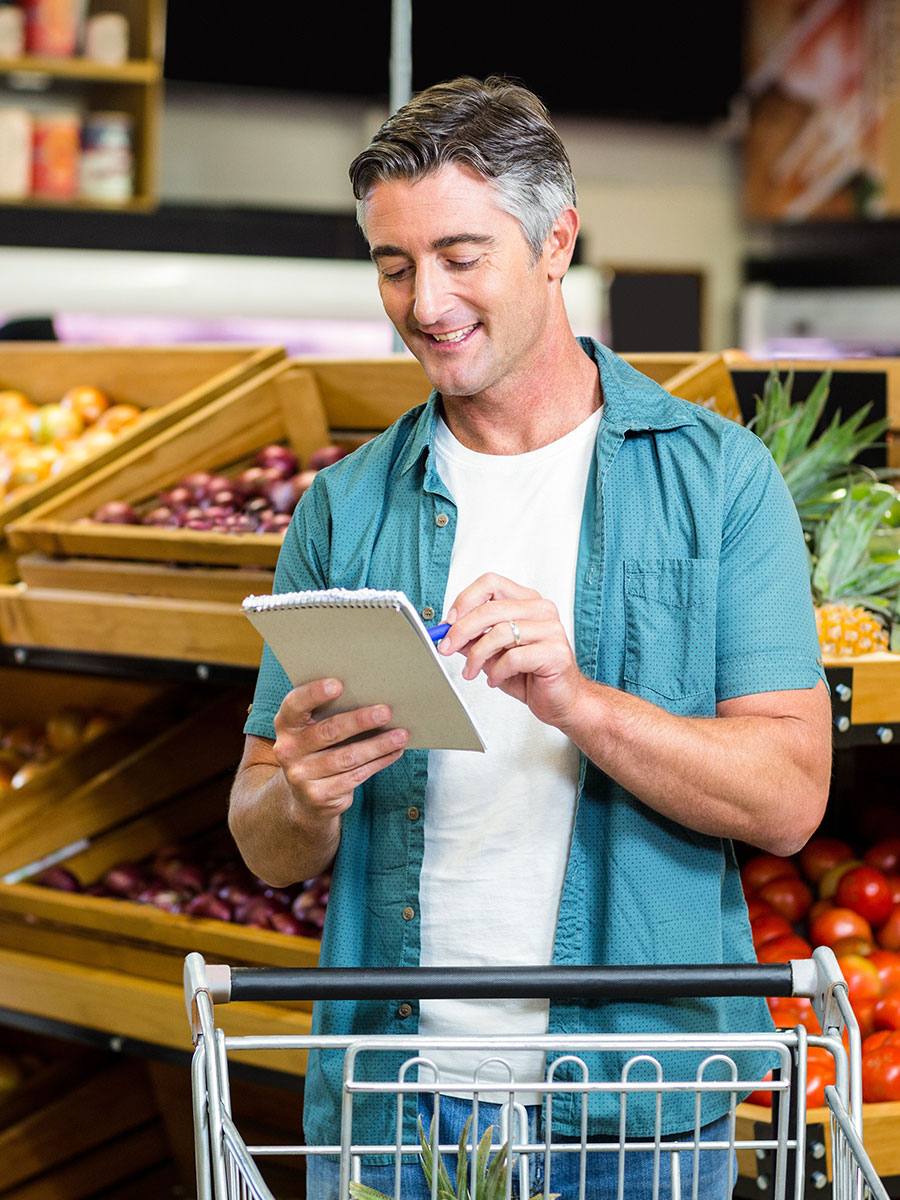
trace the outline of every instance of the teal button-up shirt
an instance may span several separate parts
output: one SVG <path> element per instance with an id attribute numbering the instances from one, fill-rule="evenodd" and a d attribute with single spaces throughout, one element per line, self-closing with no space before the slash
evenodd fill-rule
<path id="1" fill-rule="evenodd" d="M 581 345 L 599 366 L 605 404 L 583 508 L 575 602 L 575 653 L 583 674 L 684 716 L 713 717 L 717 700 L 766 691 L 812 688 L 823 675 L 814 623 L 806 554 L 795 507 L 772 458 L 757 437 L 745 428 L 671 395 L 601 345 L 584 338 Z M 554 961 L 563 964 L 666 964 L 751 961 L 756 959 L 731 841 L 694 832 L 657 814 L 582 757 L 575 823 L 558 922 Z M 275 578 L 275 592 L 332 587 L 401 588 L 428 620 L 442 616 L 457 516 L 453 499 L 436 471 L 432 445 L 439 398 L 434 394 L 380 436 L 317 476 L 288 529 Z M 428 752 L 408 750 L 398 762 L 363 784 L 345 816 L 322 944 L 321 965 L 417 966 L 420 948 L 418 909 Z M 764 1000 L 733 997 L 660 1003 L 568 1002 L 550 1006 L 550 1033 L 758 1032 L 772 1028 Z M 324 1034 L 415 1033 L 419 1006 L 402 992 L 391 1002 L 335 1002 L 316 1005 L 313 1031 Z M 309 1144 L 335 1143 L 340 1128 L 340 1056 L 326 1051 L 310 1056 L 304 1126 Z M 266 648 L 247 732 L 272 739 L 274 717 L 290 684 Z M 381 1096 L 355 1109 L 354 1141 L 392 1143 L 394 1108 Z M 674 1133 L 694 1126 L 693 1094 L 674 1094 L 664 1104 L 663 1131 Z M 617 1133 L 618 1102 L 594 1096 L 589 1120 L 593 1134 Z M 561 1094 L 552 1106 L 556 1133 L 578 1134 L 578 1098 Z M 629 1104 L 631 1133 L 652 1133 L 654 1097 L 648 1094 Z M 589 1057 L 592 1076 L 618 1077 L 623 1056 L 604 1052 Z M 396 1055 L 368 1058 L 373 1079 L 396 1074 Z M 705 1098 L 704 1123 L 729 1109 L 727 1093 Z M 693 1078 L 698 1056 L 681 1053 L 664 1064 Z M 739 1060 L 744 1079 L 766 1068 L 758 1055 Z M 410 1098 L 410 1140 L 414 1130 L 414 1098 Z"/>

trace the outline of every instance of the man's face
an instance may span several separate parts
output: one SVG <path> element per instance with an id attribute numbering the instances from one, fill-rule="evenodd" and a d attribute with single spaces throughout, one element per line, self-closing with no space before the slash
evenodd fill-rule
<path id="1" fill-rule="evenodd" d="M 378 183 L 368 194 L 365 217 L 371 253 L 379 272 L 379 287 L 385 310 L 411 352 L 421 362 L 434 387 L 446 397 L 475 396 L 526 379 L 548 333 L 552 310 L 547 247 L 536 264 L 517 220 L 498 207 L 493 187 L 470 169 L 449 166 L 416 182 L 398 181 Z"/>

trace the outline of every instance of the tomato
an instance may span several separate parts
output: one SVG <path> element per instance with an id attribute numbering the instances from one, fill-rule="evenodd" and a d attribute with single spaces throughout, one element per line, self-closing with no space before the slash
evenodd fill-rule
<path id="1" fill-rule="evenodd" d="M 883 873 L 870 866 L 862 865 L 850 869 L 843 875 L 838 883 L 835 895 L 836 905 L 853 909 L 868 920 L 871 925 L 877 927 L 884 923 L 892 911 L 891 892 Z"/>
<path id="2" fill-rule="evenodd" d="M 880 997 L 874 1007 L 873 1016 L 876 1029 L 885 1029 L 893 1031 L 900 1031 L 900 990 L 895 990 L 886 993 Z"/>
<path id="3" fill-rule="evenodd" d="M 840 862 L 825 872 L 818 882 L 819 892 L 820 897 L 827 898 L 833 898 L 841 878 L 846 872 L 854 867 L 863 865 L 860 859 L 848 859 Z"/>
<path id="4" fill-rule="evenodd" d="M 875 943 L 860 935 L 851 935 L 837 939 L 831 947 L 836 956 L 851 954 L 858 954 L 869 957 L 875 948 Z"/>
<path id="5" fill-rule="evenodd" d="M 758 1089 L 750 1093 L 746 1098 L 747 1103 L 768 1107 L 772 1107 L 772 1092 L 768 1090 Z M 773 1078 L 773 1071 L 769 1070 L 760 1082 L 762 1083 L 771 1082 Z"/>
<path id="6" fill-rule="evenodd" d="M 764 915 L 774 915 L 774 911 L 771 906 L 755 894 L 752 894 L 746 897 L 746 902 L 748 913 L 748 917 L 751 923 L 758 917 Z"/>
<path id="7" fill-rule="evenodd" d="M 790 1029 L 802 1024 L 810 1034 L 821 1034 L 821 1028 L 810 1001 L 801 997 L 774 997 L 767 1002 L 774 1022 L 777 1028 Z"/>
<path id="8" fill-rule="evenodd" d="M 885 1041 L 862 1058 L 862 1089 L 864 1102 L 870 1103 L 900 1100 L 900 1045 Z"/>
<path id="9" fill-rule="evenodd" d="M 864 1037 L 862 1043 L 861 1052 L 863 1057 L 879 1046 L 885 1043 L 896 1044 L 900 1044 L 900 1033 L 887 1029 L 880 1029 Z"/>
<path id="10" fill-rule="evenodd" d="M 827 871 L 842 861 L 853 859 L 855 854 L 849 844 L 839 839 L 825 836 L 813 836 L 799 853 L 799 860 L 801 869 L 806 878 L 816 884 Z"/>
<path id="11" fill-rule="evenodd" d="M 810 911 L 813 901 L 813 893 L 806 883 L 797 876 L 784 876 L 775 878 L 760 886 L 758 893 L 761 898 L 770 904 L 773 909 L 793 924 L 803 919 Z"/>
<path id="12" fill-rule="evenodd" d="M 877 942 L 881 948 L 900 952 L 900 904 L 897 904 L 878 932 Z"/>
<path id="13" fill-rule="evenodd" d="M 773 912 L 761 915 L 751 922 L 751 934 L 754 947 L 758 948 L 773 938 L 792 935 L 793 931 L 791 924 L 782 916 Z"/>
<path id="14" fill-rule="evenodd" d="M 900 837 L 890 837 L 873 844 L 864 854 L 863 861 L 884 874 L 896 873 L 900 867 Z"/>
<path id="15" fill-rule="evenodd" d="M 825 1086 L 835 1084 L 835 1065 L 833 1055 L 823 1047 L 811 1046 L 807 1050 L 807 1086 L 806 1091 L 808 1108 L 816 1108 L 825 1105 Z"/>
<path id="16" fill-rule="evenodd" d="M 874 936 L 870 925 L 861 915 L 851 909 L 836 907 L 832 907 L 811 921 L 809 930 L 810 938 L 814 945 L 823 945 L 832 946 L 839 939 L 852 936 L 862 937 L 874 942 Z"/>
<path id="17" fill-rule="evenodd" d="M 861 1001 L 881 996 L 882 988 L 877 969 L 868 958 L 861 955 L 847 955 L 837 958 L 838 965 L 847 983 L 849 999 L 854 1007 Z"/>
<path id="18" fill-rule="evenodd" d="M 795 959 L 809 958 L 812 953 L 812 946 L 803 938 L 797 935 L 792 934 L 771 939 L 757 949 L 757 960 L 762 963 L 776 963 L 785 962 Z"/>
<path id="19" fill-rule="evenodd" d="M 814 902 L 808 915 L 810 923 L 816 920 L 822 914 L 834 908 L 834 902 L 830 899 L 820 898 Z"/>
<path id="20" fill-rule="evenodd" d="M 760 854 L 748 860 L 743 866 L 740 873 L 744 890 L 759 891 L 762 885 L 774 879 L 788 875 L 799 876 L 799 870 L 793 859 L 767 854 Z"/>
<path id="21" fill-rule="evenodd" d="M 900 873 L 888 873 L 885 877 L 891 892 L 892 901 L 894 905 L 900 903 Z"/>
<path id="22" fill-rule="evenodd" d="M 875 965 L 885 993 L 900 987 L 900 953 L 894 951 L 878 948 L 874 948 L 869 955 L 870 961 Z"/>
<path id="23" fill-rule="evenodd" d="M 874 1033 L 876 1028 L 874 1010 L 881 997 L 880 995 L 866 1000 L 857 1001 L 853 1006 L 854 1011 L 860 1031 L 860 1035 L 863 1039 Z M 845 1046 L 849 1044 L 846 1028 L 844 1034 Z"/>

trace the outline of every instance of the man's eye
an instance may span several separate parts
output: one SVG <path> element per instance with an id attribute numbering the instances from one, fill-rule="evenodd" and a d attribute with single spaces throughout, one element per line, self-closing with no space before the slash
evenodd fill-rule
<path id="1" fill-rule="evenodd" d="M 392 270 L 382 270 L 382 276 L 385 280 L 392 281 L 399 281 L 406 275 L 409 269 L 408 267 L 402 267 Z"/>
<path id="2" fill-rule="evenodd" d="M 454 270 L 464 271 L 476 266 L 479 260 L 477 259 L 460 261 L 454 260 L 451 264 Z"/>

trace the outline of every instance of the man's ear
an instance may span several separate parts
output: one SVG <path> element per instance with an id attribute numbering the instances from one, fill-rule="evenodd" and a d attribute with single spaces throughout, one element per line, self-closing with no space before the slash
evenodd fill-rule
<path id="1" fill-rule="evenodd" d="M 572 259 L 580 223 L 577 211 L 574 207 L 566 207 L 556 220 L 545 243 L 546 260 L 549 280 L 561 279 L 568 269 Z"/>

